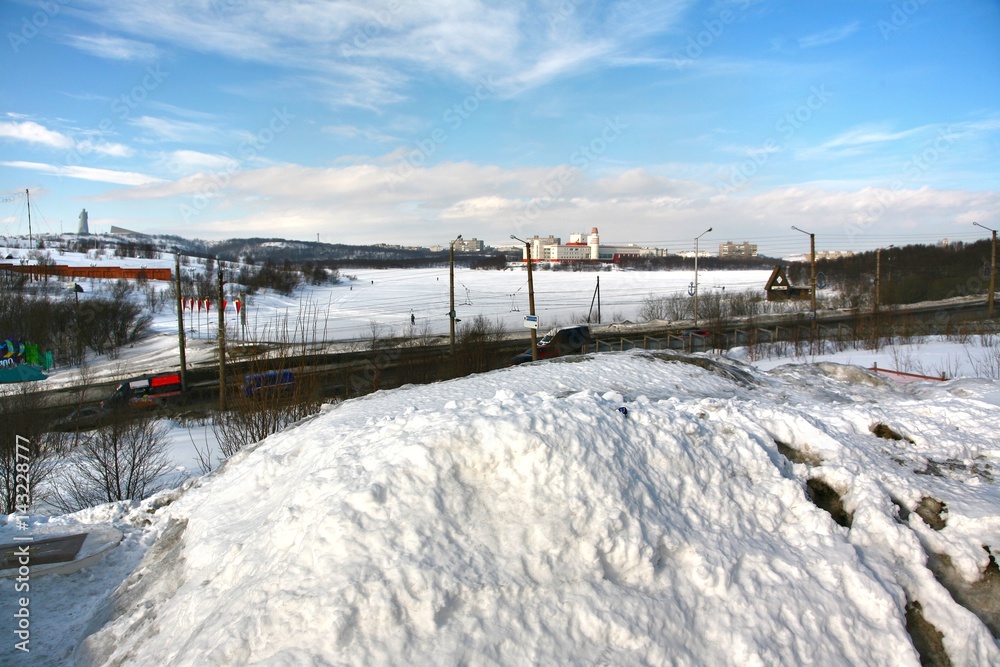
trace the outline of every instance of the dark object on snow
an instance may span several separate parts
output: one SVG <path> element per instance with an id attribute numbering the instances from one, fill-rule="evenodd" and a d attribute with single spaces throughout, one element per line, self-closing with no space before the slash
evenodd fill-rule
<path id="1" fill-rule="evenodd" d="M 618 412 L 619 412 L 625 416 L 629 415 L 628 414 L 628 412 L 627 407 L 623 406 L 618 408 Z"/>
<path id="2" fill-rule="evenodd" d="M 0 564 L 0 569 L 16 568 L 22 565 L 37 565 L 73 561 L 89 533 L 80 533 L 69 535 L 0 545 L 0 553 L 2 557 Z"/>
<path id="3" fill-rule="evenodd" d="M 0 369 L 0 383 L 14 383 L 44 380 L 48 378 L 38 369 L 27 364 L 19 364 L 14 366 L 8 366 Z"/>

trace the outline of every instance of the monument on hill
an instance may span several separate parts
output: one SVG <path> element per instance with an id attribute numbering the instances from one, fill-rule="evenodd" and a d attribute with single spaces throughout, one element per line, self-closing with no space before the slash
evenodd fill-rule
<path id="1" fill-rule="evenodd" d="M 89 235 L 88 214 L 84 208 L 79 215 L 79 222 L 78 235 Z"/>

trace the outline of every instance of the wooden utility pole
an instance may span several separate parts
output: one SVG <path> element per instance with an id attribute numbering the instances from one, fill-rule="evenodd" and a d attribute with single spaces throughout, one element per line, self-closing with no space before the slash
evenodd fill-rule
<path id="1" fill-rule="evenodd" d="M 988 318 L 992 319 L 994 315 L 994 296 L 995 286 L 996 264 L 997 238 L 997 230 L 986 227 L 975 221 L 973 224 L 992 233 L 992 250 L 990 276 L 988 298 Z"/>
<path id="2" fill-rule="evenodd" d="M 695 268 L 693 313 L 693 323 L 696 328 L 698 324 L 698 269 L 699 247 L 699 239 L 706 234 L 712 231 L 711 227 L 695 238 Z"/>
<path id="3" fill-rule="evenodd" d="M 880 306 L 880 286 L 881 264 L 881 253 L 882 249 L 878 248 L 876 252 L 876 266 L 875 289 L 875 297 L 874 302 L 876 315 Z"/>
<path id="4" fill-rule="evenodd" d="M 529 309 L 531 316 L 535 316 L 535 306 L 532 273 L 532 266 L 531 247 L 530 243 L 526 242 L 526 249 L 528 268 Z M 538 358 L 537 337 L 537 321 L 536 327 L 530 329 L 531 340 L 532 360 L 537 362 Z"/>
<path id="5" fill-rule="evenodd" d="M 455 331 L 456 317 L 454 297 L 455 288 L 454 287 L 454 245 L 457 241 L 462 239 L 462 235 L 458 235 L 458 237 L 450 243 L 449 256 L 450 301 L 449 319 L 450 323 L 449 329 L 450 335 L 450 355 L 455 356 Z"/>
<path id="6" fill-rule="evenodd" d="M 813 322 L 815 323 L 816 313 L 817 313 L 816 290 L 816 262 L 815 239 L 815 235 L 810 232 L 811 272 L 811 279 L 810 283 L 811 289 L 811 306 Z"/>
<path id="7" fill-rule="evenodd" d="M 811 303 L 811 318 L 815 326 L 816 320 L 816 265 L 815 236 L 813 233 L 807 232 L 793 225 L 792 229 L 800 232 L 809 235 L 810 239 L 811 275 L 810 281 Z"/>
<path id="8" fill-rule="evenodd" d="M 220 411 L 225 411 L 227 407 L 226 392 L 225 365 L 226 352 L 225 351 L 225 330 L 223 301 L 224 295 L 223 268 L 220 260 L 216 258 L 218 269 L 218 301 L 217 305 L 218 313 L 218 338 L 219 360 L 218 366 L 219 370 L 219 383 Z"/>
<path id="9" fill-rule="evenodd" d="M 997 230 L 992 230 L 992 252 L 990 278 L 988 301 L 988 318 L 992 319 L 994 316 L 994 302 L 996 267 L 997 241 Z"/>
<path id="10" fill-rule="evenodd" d="M 597 316 L 596 323 L 601 324 L 600 303 L 600 277 L 598 274 L 594 295 L 588 312 L 587 323 L 591 321 L 590 317 L 593 312 L 595 301 L 597 305 Z"/>
<path id="11" fill-rule="evenodd" d="M 185 394 L 187 389 L 186 376 L 186 363 L 185 340 L 185 334 L 183 312 L 183 302 L 181 288 L 182 284 L 180 266 L 180 254 L 178 249 L 175 256 L 175 287 L 179 337 L 180 376 L 182 391 Z"/>

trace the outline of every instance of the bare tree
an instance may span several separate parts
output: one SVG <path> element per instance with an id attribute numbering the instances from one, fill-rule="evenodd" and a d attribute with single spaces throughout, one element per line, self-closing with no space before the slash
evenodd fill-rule
<path id="1" fill-rule="evenodd" d="M 268 345 L 251 341 L 243 346 L 243 350 L 256 350 L 256 354 L 238 359 L 244 374 L 235 378 L 236 383 L 227 394 L 227 410 L 216 415 L 213 428 L 222 455 L 227 458 L 249 445 L 257 442 L 295 422 L 317 412 L 322 404 L 322 393 L 318 374 L 308 372 L 306 356 L 309 338 L 315 338 L 315 331 L 310 337 L 305 331 L 289 332 L 286 325 L 277 334 L 278 341 L 268 350 Z M 228 348 L 229 355 L 239 354 L 239 347 Z"/>
<path id="2" fill-rule="evenodd" d="M 161 489 L 160 477 L 170 469 L 166 454 L 166 428 L 156 422 L 152 415 L 136 415 L 125 408 L 110 414 L 108 423 L 83 437 L 74 450 L 68 453 L 64 464 L 60 469 L 60 480 L 53 490 L 55 505 L 66 512 L 103 503 L 132 499 L 141 500 Z"/>
<path id="3" fill-rule="evenodd" d="M 52 473 L 58 448 L 58 436 L 42 433 L 42 421 L 36 417 L 41 405 L 40 395 L 28 383 L 0 398 L 0 512 L 7 514 L 45 500 L 45 483 Z"/>
<path id="4" fill-rule="evenodd" d="M 459 331 L 456 361 L 459 365 L 458 369 L 461 374 L 484 372 L 496 368 L 502 360 L 504 355 L 498 345 L 506 339 L 506 329 L 502 321 L 498 319 L 491 321 L 481 315 L 477 315 L 471 323 L 462 325 Z"/>

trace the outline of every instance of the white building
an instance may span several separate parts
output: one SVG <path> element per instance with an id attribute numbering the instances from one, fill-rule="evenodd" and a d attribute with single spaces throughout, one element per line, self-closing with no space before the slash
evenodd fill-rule
<path id="1" fill-rule="evenodd" d="M 575 233 L 571 234 L 568 243 L 562 244 L 560 239 L 554 236 L 542 237 L 535 236 L 528 239 L 531 246 L 531 254 L 533 262 L 558 262 L 591 261 L 614 262 L 626 257 L 662 256 L 666 254 L 666 250 L 639 246 L 632 244 L 621 246 L 601 245 L 598 229 L 594 226 L 589 235 Z M 527 250 L 523 249 L 522 259 L 527 260 Z"/>

